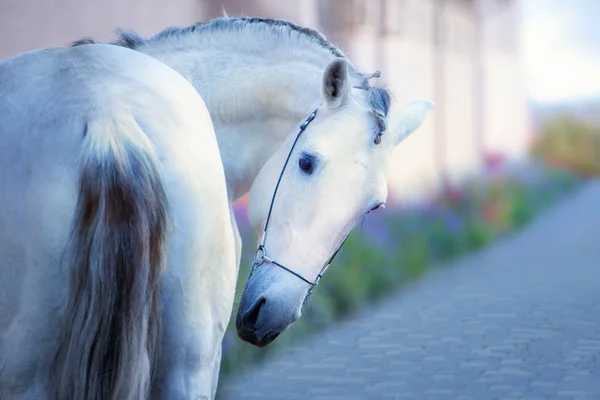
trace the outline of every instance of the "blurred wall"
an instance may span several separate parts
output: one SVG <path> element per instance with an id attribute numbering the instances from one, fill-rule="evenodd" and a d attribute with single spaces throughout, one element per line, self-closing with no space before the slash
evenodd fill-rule
<path id="1" fill-rule="evenodd" d="M 33 48 L 65 45 L 84 36 L 90 36 L 102 40 L 109 40 L 113 30 L 120 27 L 135 30 L 145 35 L 156 33 L 168 26 L 182 26 L 224 15 L 257 15 L 274 18 L 282 18 L 319 29 L 344 50 L 354 63 L 364 72 L 383 71 L 379 83 L 390 88 L 398 106 L 416 98 L 428 98 L 436 101 L 436 107 L 422 128 L 396 149 L 390 177 L 390 195 L 396 198 L 417 195 L 439 184 L 443 175 L 451 182 L 481 168 L 486 153 L 499 153 L 509 158 L 520 158 L 526 151 L 530 133 L 529 114 L 519 51 L 519 0 L 134 0 L 0 0 L 0 59 Z"/>
<path id="2" fill-rule="evenodd" d="M 132 29 L 146 35 L 156 33 L 168 26 L 178 26 L 191 24 L 202 19 L 203 2 L 196 0 L 0 0 L 0 59 L 28 50 L 39 48 L 63 46 L 83 37 L 91 36 L 99 40 L 110 40 L 115 29 L 119 28 Z"/>
<path id="3" fill-rule="evenodd" d="M 442 175 L 450 181 L 456 181 L 481 168 L 487 154 L 501 154 L 507 158 L 520 158 L 526 153 L 530 133 L 529 110 L 521 68 L 521 57 L 519 53 L 519 0 L 324 0 L 334 8 L 344 10 L 346 23 L 334 27 L 336 36 L 343 36 L 347 54 L 365 72 L 382 69 L 382 82 L 392 90 L 397 106 L 417 98 L 428 98 L 435 101 L 436 108 L 423 127 L 396 149 L 390 180 L 391 193 L 397 198 L 416 194 L 440 183 Z M 325 20 L 321 27 L 327 32 L 327 25 Z"/>
<path id="4" fill-rule="evenodd" d="M 507 159 L 523 157 L 526 153 L 530 136 L 530 118 L 519 52 L 520 0 L 286 0 L 210 0 L 211 5 L 206 18 L 220 16 L 224 7 L 230 15 L 257 15 L 290 19 L 294 22 L 318 28 L 343 50 L 360 69 L 366 72 L 383 71 L 379 83 L 390 88 L 398 106 L 417 98 L 428 98 L 435 101 L 436 107 L 422 128 L 396 149 L 390 176 L 390 194 L 396 198 L 418 195 L 440 185 L 442 176 L 451 183 L 483 168 L 487 155 L 501 155 Z"/>

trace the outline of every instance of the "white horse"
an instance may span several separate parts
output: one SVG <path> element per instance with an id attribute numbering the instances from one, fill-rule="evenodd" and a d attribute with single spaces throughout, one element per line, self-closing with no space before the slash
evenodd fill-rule
<path id="1" fill-rule="evenodd" d="M 237 273 L 234 236 L 231 225 L 224 171 L 210 116 L 200 96 L 183 77 L 155 59 L 131 50 L 107 44 L 27 52 L 0 63 L 0 399 L 12 399 L 192 399 L 215 397 L 222 339 L 232 308 Z"/>
<path id="2" fill-rule="evenodd" d="M 194 85 L 206 103 L 213 121 L 225 170 L 230 204 L 250 190 L 248 209 L 251 222 L 262 238 L 257 253 L 257 269 L 246 285 L 236 319 L 239 337 L 257 346 L 265 346 L 299 317 L 305 300 L 322 272 L 322 268 L 337 250 L 353 227 L 366 213 L 385 203 L 387 192 L 386 180 L 392 149 L 419 127 L 434 104 L 430 101 L 415 101 L 400 109 L 388 119 L 390 96 L 385 89 L 370 86 L 370 79 L 379 75 L 360 73 L 341 51 L 318 32 L 284 21 L 259 18 L 222 18 L 184 28 L 170 28 L 147 40 L 132 32 L 121 32 L 115 44 L 133 49 L 156 58 L 180 73 Z M 317 115 L 298 138 L 300 124 L 316 109 Z M 241 243 L 236 228 L 238 259 Z M 90 38 L 76 44 L 93 43 Z M 268 214 L 268 230 L 264 233 Z"/>
<path id="3" fill-rule="evenodd" d="M 46 384 L 57 386 L 60 398 L 193 398 L 214 396 L 220 356 L 220 342 L 231 311 L 236 272 L 226 224 L 236 223 L 223 215 L 228 211 L 217 181 L 223 171 L 217 164 L 218 154 L 210 142 L 204 106 L 169 69 L 144 61 L 147 57 L 92 44 L 75 50 L 56 50 L 32 53 L 9 60 L 0 66 L 0 110 L 2 186 L 0 197 L 0 255 L 3 266 L 0 285 L 0 382 L 9 398 L 42 398 Z M 321 270 L 321 265 L 336 251 L 345 236 L 365 213 L 386 201 L 386 177 L 392 149 L 420 125 L 433 103 L 426 101 L 411 103 L 391 117 L 384 135 L 390 98 L 386 90 L 369 86 L 371 76 L 358 72 L 341 52 L 317 32 L 285 22 L 255 18 L 225 18 L 182 29 L 169 29 L 148 40 L 124 31 L 117 44 L 151 55 L 181 74 L 197 89 L 207 106 L 215 128 L 226 179 L 229 205 L 252 188 L 248 211 L 255 227 L 262 232 L 269 214 L 268 239 L 263 235 L 255 272 L 246 287 L 237 317 L 239 337 L 259 346 L 267 345 L 296 319 Z M 169 235 L 165 276 L 161 282 L 162 319 L 157 316 L 157 293 L 142 289 L 156 286 L 157 256 L 164 231 L 147 220 L 159 202 L 153 200 L 156 180 L 138 178 L 142 160 L 137 145 L 147 143 L 146 156 L 154 146 L 161 169 L 174 232 Z M 72 282 L 67 318 L 60 327 L 56 319 L 66 281 L 59 268 L 64 247 Z M 90 218 L 91 212 L 103 212 L 111 204 L 121 219 Z M 153 355 L 152 339 L 163 321 L 162 350 Z M 130 153 L 134 164 L 118 180 L 102 175 L 122 170 Z M 132 187 L 143 205 L 138 205 L 128 191 L 116 190 L 121 186 Z M 300 125 L 315 109 L 317 113 L 300 136 Z M 138 249 L 136 268 L 123 253 Z M 97 161 L 97 177 L 84 168 Z M 83 175 L 78 175 L 74 155 L 79 155 Z M 53 368 L 52 380 L 45 380 L 47 366 Z M 105 260 L 110 269 L 101 269 L 97 260 Z M 235 231 L 238 261 L 241 242 Z M 106 154 L 114 164 L 92 154 Z M 115 229 L 103 230 L 102 221 Z M 69 242 L 70 221 L 75 223 Z M 20 186 L 31 181 L 26 192 Z M 105 198 L 116 195 L 114 204 Z M 59 355 L 51 361 L 55 347 Z"/>

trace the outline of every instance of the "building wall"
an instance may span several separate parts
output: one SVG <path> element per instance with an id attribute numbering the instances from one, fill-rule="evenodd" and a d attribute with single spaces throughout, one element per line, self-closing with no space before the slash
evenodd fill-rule
<path id="1" fill-rule="evenodd" d="M 396 149 L 390 176 L 390 195 L 399 198 L 418 194 L 439 184 L 442 173 L 450 180 L 457 180 L 480 167 L 485 153 L 501 153 L 509 157 L 520 157 L 526 152 L 530 134 L 529 114 L 518 50 L 519 0 L 285 0 L 143 0 L 88 0 L 11 0 L 0 0 L 0 59 L 30 49 L 53 46 L 62 46 L 85 36 L 92 36 L 100 40 L 109 40 L 114 29 L 121 27 L 135 30 L 145 35 L 151 35 L 169 26 L 181 26 L 223 15 L 223 10 L 230 15 L 259 15 L 274 18 L 282 18 L 319 29 L 343 49 L 356 65 L 364 72 L 383 71 L 379 83 L 391 88 L 397 107 L 417 98 L 427 98 L 436 101 L 436 107 L 422 128 Z"/>
<path id="2" fill-rule="evenodd" d="M 502 154 L 508 158 L 521 157 L 526 153 L 530 135 L 529 111 L 518 50 L 519 0 L 481 0 L 477 1 L 455 0 L 353 0 L 354 4 L 363 2 L 368 5 L 371 15 L 345 30 L 345 42 L 350 44 L 349 55 L 359 68 L 367 72 L 380 68 L 383 72 L 381 81 L 394 92 L 397 107 L 416 98 L 428 98 L 436 101 L 436 107 L 422 128 L 396 149 L 390 177 L 391 194 L 396 198 L 417 195 L 438 185 L 443 175 L 450 181 L 457 181 L 481 168 L 488 153 Z"/>
<path id="3" fill-rule="evenodd" d="M 479 83 L 476 69 L 478 60 L 476 56 L 476 27 L 473 8 L 460 2 L 448 2 L 440 8 L 440 2 L 423 0 L 385 0 L 378 3 L 381 20 L 366 21 L 380 24 L 379 30 L 367 25 L 353 27 L 347 34 L 351 36 L 351 58 L 363 71 L 382 69 L 382 83 L 393 91 L 396 108 L 412 100 L 425 98 L 435 100 L 436 107 L 422 127 L 395 150 L 390 177 L 390 192 L 393 197 L 401 198 L 427 191 L 438 185 L 441 171 L 451 180 L 457 180 L 480 165 L 481 158 L 479 130 L 476 115 L 479 110 L 476 94 Z"/>
<path id="4" fill-rule="evenodd" d="M 90 36 L 100 40 L 110 40 L 115 29 L 119 28 L 132 29 L 144 35 L 150 35 L 158 32 L 168 26 L 179 26 L 186 25 L 199 21 L 202 17 L 202 2 L 197 0 L 101 0 L 97 1 L 81 0 L 0 0 L 0 60 L 24 51 L 40 48 L 63 46 L 83 37 Z"/>
<path id="5" fill-rule="evenodd" d="M 488 22 L 484 27 L 484 34 L 486 45 L 483 62 L 486 75 L 485 84 L 485 126 L 484 145 L 488 152 L 500 153 L 513 157 L 519 157 L 525 154 L 532 133 L 530 112 L 528 104 L 521 62 L 520 45 L 518 41 L 519 17 L 520 1 L 502 1 L 498 4 L 488 0 L 484 7 L 489 15 Z"/>

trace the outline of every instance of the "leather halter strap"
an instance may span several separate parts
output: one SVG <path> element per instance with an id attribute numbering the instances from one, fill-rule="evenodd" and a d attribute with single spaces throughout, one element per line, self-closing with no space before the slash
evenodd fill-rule
<path id="1" fill-rule="evenodd" d="M 310 280 L 298 273 L 269 257 L 266 251 L 266 241 L 273 208 L 277 193 L 283 176 L 294 149 L 301 135 L 315 118 L 318 112 L 318 108 L 313 111 L 301 125 L 283 166 L 274 190 L 260 243 L 257 248 L 250 272 L 249 279 L 257 268 L 265 263 L 272 264 L 290 273 L 305 282 L 310 286 L 305 302 L 311 293 L 312 289 L 318 285 L 319 281 L 326 271 L 345 242 L 348 237 L 348 235 L 336 250 L 321 270 L 314 281 Z"/>

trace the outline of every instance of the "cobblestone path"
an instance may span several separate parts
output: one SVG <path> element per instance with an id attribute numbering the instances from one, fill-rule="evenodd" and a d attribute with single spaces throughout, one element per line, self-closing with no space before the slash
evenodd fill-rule
<path id="1" fill-rule="evenodd" d="M 380 399 L 586 399 L 600 400 L 600 181 L 589 185 L 539 218 L 523 231 L 492 246 L 483 252 L 435 270 L 419 283 L 319 335 L 283 350 L 270 361 L 223 384 L 220 395 L 228 399 L 319 399 L 323 400 Z"/>

